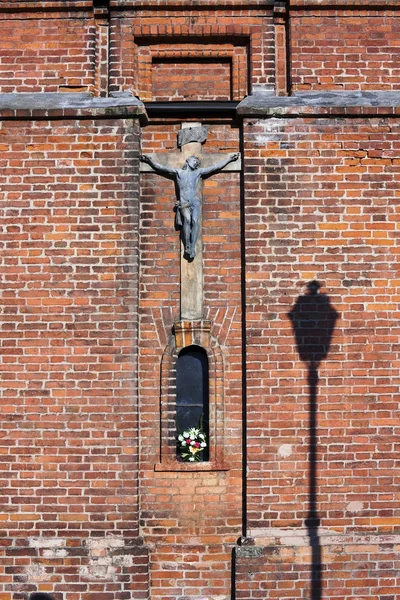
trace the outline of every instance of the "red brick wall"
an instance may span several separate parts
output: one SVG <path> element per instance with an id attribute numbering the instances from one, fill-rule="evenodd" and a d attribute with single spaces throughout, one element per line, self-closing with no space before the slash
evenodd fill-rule
<path id="1" fill-rule="evenodd" d="M 138 174 L 137 170 L 138 128 L 132 121 L 65 121 L 1 122 L 1 189 L 0 214 L 3 230 L 1 246 L 2 298 L 1 344 L 2 348 L 2 431 L 0 450 L 3 459 L 0 467 L 2 544 L 0 574 L 3 600 L 26 598 L 26 593 L 38 590 L 54 592 L 56 598 L 83 599 L 100 590 L 107 590 L 107 598 L 141 597 L 146 587 L 146 555 L 138 540 L 137 441 L 136 366 L 137 304 L 137 260 Z"/>
<path id="2" fill-rule="evenodd" d="M 248 490 L 248 534 L 262 540 L 261 545 L 282 537 L 281 530 L 286 528 L 294 532 L 290 547 L 301 532 L 305 535 L 304 521 L 310 514 L 310 475 L 313 479 L 313 497 L 323 533 L 344 534 L 346 562 L 356 565 L 346 576 L 345 588 L 360 585 L 359 558 L 364 548 L 349 542 L 350 532 L 385 535 L 396 531 L 400 522 L 397 503 L 399 346 L 398 305 L 398 183 L 400 168 L 396 155 L 400 123 L 392 119 L 297 119 L 293 121 L 282 118 L 245 122 L 244 132 L 247 175 L 245 179 L 246 215 L 247 314 Z M 338 316 L 328 355 L 318 366 L 319 378 L 316 397 L 315 464 L 311 466 L 309 364 L 300 360 L 288 315 L 313 279 L 317 281 Z M 362 593 L 376 595 L 385 575 L 370 565 L 371 574 Z M 266 566 L 270 560 L 284 560 L 291 548 L 279 547 L 266 556 Z M 378 559 L 374 535 L 367 538 L 372 566 Z M 302 321 L 317 319 L 313 307 L 311 315 L 301 314 Z M 394 564 L 388 567 L 390 580 L 397 577 Z M 336 583 L 324 598 L 334 598 Z M 298 597 L 293 590 L 286 597 Z M 395 543 L 389 534 L 385 541 Z"/>
<path id="3" fill-rule="evenodd" d="M 168 51 L 168 57 L 187 58 L 181 47 L 189 44 L 191 46 L 189 56 L 200 58 L 204 52 L 204 58 L 211 56 L 214 60 L 220 51 L 222 65 L 226 60 L 226 44 L 233 44 L 235 48 L 242 47 L 245 52 L 237 67 L 232 67 L 232 83 L 234 99 L 242 99 L 253 87 L 272 89 L 275 81 L 274 50 L 274 31 L 271 7 L 248 10 L 203 10 L 194 9 L 162 11 L 145 10 L 135 13 L 126 10 L 123 18 L 112 14 L 110 34 L 111 38 L 110 51 L 110 91 L 128 90 L 146 101 L 152 100 L 152 67 L 151 46 L 161 45 L 162 50 Z M 203 77 L 202 84 L 205 88 L 205 99 L 210 99 L 209 86 L 206 78 L 213 79 L 214 66 L 207 77 Z M 238 85 L 235 81 L 244 75 L 246 84 Z M 247 73 L 247 58 L 251 55 L 251 71 Z M 169 99 L 173 98 L 176 92 L 175 88 L 170 90 Z M 178 81 L 177 74 L 171 79 Z M 240 66 L 241 74 L 235 71 Z M 201 89 L 197 94 L 200 100 Z M 218 82 L 222 78 L 218 74 Z"/>
<path id="4" fill-rule="evenodd" d="M 398 48 L 398 43 L 400 28 L 400 15 L 397 11 L 383 10 L 348 11 L 318 10 L 292 12 L 290 22 L 291 48 L 291 72 L 294 91 L 315 90 L 399 90 L 400 62 Z"/>
<path id="5" fill-rule="evenodd" d="M 53 13 L 35 19 L 35 13 L 14 13 L 11 18 L 9 13 L 0 13 L 0 93 L 23 92 L 47 92 L 78 91 L 87 92 L 92 91 L 94 80 L 94 26 L 93 19 L 75 16 L 60 14 L 58 19 Z"/>
<path id="6" fill-rule="evenodd" d="M 219 369 L 224 374 L 222 383 L 224 444 L 219 438 L 217 451 L 224 454 L 226 470 L 162 471 L 159 442 L 167 444 L 163 437 L 164 423 L 160 429 L 160 368 L 173 363 L 165 358 L 172 340 L 172 329 L 179 316 L 179 234 L 174 229 L 175 192 L 173 183 L 151 173 L 141 175 L 141 217 L 140 337 L 139 380 L 141 448 L 141 534 L 151 549 L 151 597 L 174 600 L 178 597 L 228 599 L 231 594 L 232 549 L 242 532 L 241 476 L 242 384 L 241 312 L 240 179 L 238 174 L 222 173 L 204 182 L 203 238 L 204 258 L 204 318 L 210 320 L 212 344 L 218 348 Z M 147 100 L 241 99 L 252 85 L 272 86 L 274 81 L 272 16 L 262 18 L 251 11 L 174 11 L 164 15 L 143 11 L 140 17 L 132 20 L 137 48 L 133 77 L 139 96 Z M 142 148 L 143 153 L 176 151 L 176 135 L 180 128 L 181 119 L 173 124 L 156 123 L 143 129 Z M 239 131 L 229 125 L 210 122 L 208 139 L 202 151 L 225 153 L 239 150 Z M 131 43 L 128 27 L 118 26 L 122 45 Z M 124 87 L 129 85 L 129 67 L 122 51 L 125 79 L 118 82 Z M 246 55 L 252 54 L 252 70 L 248 73 Z M 198 63 L 204 50 L 204 63 Z M 163 63 L 166 57 L 172 64 Z"/>
<path id="7" fill-rule="evenodd" d="M 399 376 L 398 315 L 398 183 L 400 164 L 396 157 L 399 128 L 398 120 L 295 120 L 273 119 L 246 123 L 245 130 L 246 165 L 254 172 L 246 178 L 247 296 L 250 424 L 249 457 L 251 466 L 249 505 L 251 527 L 298 525 L 304 517 L 307 503 L 307 441 L 308 399 L 307 368 L 299 359 L 288 314 L 310 280 L 318 280 L 339 315 L 328 356 L 321 364 L 318 394 L 318 466 L 320 514 L 323 524 L 346 528 L 359 525 L 368 529 L 391 525 L 396 513 L 395 483 L 397 406 Z M 364 504 L 358 515 L 348 511 L 348 503 L 356 500 Z M 286 458 L 281 444 L 290 444 L 290 453 Z M 264 199 L 260 203 L 260 190 L 264 190 Z M 260 488 L 260 473 L 265 474 Z M 261 436 L 263 453 L 259 447 Z"/>
<path id="8" fill-rule="evenodd" d="M 210 135 L 202 151 L 222 154 L 244 149 L 244 174 L 223 172 L 204 182 L 204 318 L 211 322 L 210 354 L 218 377 L 218 460 L 207 466 L 168 465 L 160 459 L 160 448 L 169 447 L 162 418 L 162 366 L 171 368 L 166 380 L 173 382 L 173 325 L 179 318 L 179 235 L 174 228 L 174 184 L 150 172 L 139 175 L 137 154 L 174 151 L 182 118 L 156 118 L 142 130 L 130 120 L 85 120 L 75 114 L 49 122 L 43 112 L 37 122 L 2 120 L 0 145 L 1 291 L 2 384 L 0 600 L 24 600 L 33 591 L 51 592 L 57 600 L 178 600 L 229 600 L 234 577 L 236 600 L 313 596 L 331 600 L 347 597 L 399 600 L 398 423 L 399 348 L 398 205 L 398 120 L 385 118 L 273 118 L 245 120 L 243 131 L 224 118 L 207 121 Z M 148 7 L 112 2 L 109 36 L 106 16 L 94 18 L 90 2 L 63 3 L 31 3 L 14 12 L 12 4 L 2 2 L 0 52 L 3 91 L 93 91 L 132 92 L 147 100 L 243 98 L 249 90 L 272 89 L 275 82 L 274 28 L 271 4 L 230 2 L 215 9 L 203 0 L 189 6 L 178 0 L 171 11 L 163 0 Z M 290 6 L 290 57 L 294 90 L 397 89 L 397 12 L 352 7 L 347 12 L 328 9 L 326 0 L 303 12 Z M 305 286 L 315 279 L 321 286 L 322 312 L 329 302 L 338 314 L 327 357 L 316 365 L 314 422 L 310 417 L 309 364 L 299 358 L 289 314 L 297 302 L 309 302 L 309 309 L 298 317 L 312 328 L 321 321 Z M 242 435 L 244 398 L 247 402 L 247 497 L 243 508 Z M 279 61 L 285 59 L 284 15 L 277 9 L 280 37 Z M 245 519 L 249 538 L 236 547 Z M 313 344 L 327 343 L 313 337 L 303 350 L 309 357 Z M 165 58 L 179 64 L 166 74 Z M 280 93 L 285 93 L 284 69 L 281 63 Z M 322 582 L 311 579 L 322 567 Z M 103 65 L 109 51 L 109 73 Z"/>

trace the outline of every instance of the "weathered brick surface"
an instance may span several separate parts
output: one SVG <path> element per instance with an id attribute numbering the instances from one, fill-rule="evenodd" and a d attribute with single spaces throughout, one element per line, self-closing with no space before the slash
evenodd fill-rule
<path id="1" fill-rule="evenodd" d="M 162 44 L 163 50 L 168 51 L 168 57 L 193 56 L 193 52 L 188 54 L 182 49 L 183 45 L 194 45 L 197 50 L 196 54 L 197 58 L 210 56 L 210 50 L 214 60 L 217 55 L 223 57 L 221 69 L 226 61 L 225 46 L 229 43 L 246 48 L 246 55 L 251 57 L 251 69 L 244 90 L 242 84 L 240 98 L 234 93 L 235 99 L 241 99 L 251 88 L 273 89 L 275 78 L 274 55 L 274 32 L 271 6 L 263 10 L 174 10 L 157 12 L 144 10 L 131 16 L 129 11 L 124 12 L 124 19 L 117 17 L 111 19 L 111 33 L 112 37 L 111 52 L 112 71 L 110 75 L 110 87 L 111 91 L 119 89 L 130 90 L 143 95 L 146 100 L 151 100 L 152 77 L 151 51 L 149 47 L 155 44 Z M 201 86 L 205 87 L 205 99 L 210 99 L 209 89 L 213 71 L 216 66 L 211 66 L 201 79 Z M 183 68 L 182 73 L 175 73 L 172 78 L 179 86 L 187 86 L 188 78 Z M 235 79 L 240 75 L 235 72 L 235 63 L 233 63 L 232 82 L 234 87 Z M 245 60 L 239 64 L 242 72 L 247 71 L 247 65 Z M 177 90 L 172 90 L 169 99 L 174 99 Z M 193 74 L 192 82 L 196 82 L 196 75 Z M 130 58 L 134 52 L 134 63 Z M 201 100 L 201 89 L 197 93 Z M 213 83 L 218 87 L 218 81 Z"/>
<path id="2" fill-rule="evenodd" d="M 139 38 L 136 53 L 136 63 L 137 67 L 135 78 L 138 94 L 143 101 L 160 100 L 180 101 L 185 100 L 242 100 L 247 94 L 250 87 L 248 57 L 249 48 L 245 39 L 239 39 L 234 44 L 234 37 L 231 43 L 204 43 L 210 41 L 205 38 L 189 43 L 173 43 L 172 39 L 167 43 L 157 44 Z"/>
<path id="3" fill-rule="evenodd" d="M 320 517 L 323 525 L 345 528 L 359 526 L 374 530 L 381 527 L 389 531 L 398 524 L 396 500 L 398 363 L 398 198 L 397 183 L 400 167 L 397 157 L 399 124 L 397 120 L 299 120 L 272 119 L 264 121 L 247 122 L 244 129 L 247 166 L 251 171 L 246 179 L 247 301 L 249 436 L 249 515 L 251 527 L 299 525 L 307 510 L 308 401 L 307 364 L 300 361 L 288 315 L 308 281 L 317 280 L 339 315 L 327 358 L 320 363 L 318 394 L 318 476 Z M 360 500 L 363 509 L 353 513 L 348 503 Z"/>

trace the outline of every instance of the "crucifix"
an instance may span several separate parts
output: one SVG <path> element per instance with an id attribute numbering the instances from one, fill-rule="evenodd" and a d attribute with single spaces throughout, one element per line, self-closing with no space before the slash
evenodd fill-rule
<path id="1" fill-rule="evenodd" d="M 174 180 L 176 185 L 176 224 L 181 230 L 182 243 L 181 256 L 181 320 L 198 320 L 203 318 L 203 268 L 202 245 L 202 180 L 230 167 L 230 170 L 240 170 L 239 153 L 228 154 L 225 158 L 221 159 L 221 155 L 209 154 L 202 154 L 202 144 L 207 140 L 207 128 L 199 123 L 183 123 L 178 136 L 178 144 L 181 148 L 181 152 L 158 155 L 154 154 L 141 156 L 141 171 L 153 171 L 162 176 Z M 232 168 L 233 163 L 236 168 Z"/>

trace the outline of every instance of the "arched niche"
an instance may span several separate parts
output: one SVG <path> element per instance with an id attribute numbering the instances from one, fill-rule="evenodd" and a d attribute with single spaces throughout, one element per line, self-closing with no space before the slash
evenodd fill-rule
<path id="1" fill-rule="evenodd" d="M 174 324 L 174 333 L 163 353 L 161 362 L 160 385 L 160 462 L 154 465 L 155 471 L 191 471 L 195 470 L 210 471 L 224 471 L 229 469 L 224 460 L 224 373 L 222 352 L 217 340 L 210 335 L 211 323 L 207 321 L 194 322 L 182 321 Z M 177 392 L 177 388 L 181 387 L 180 378 L 177 374 L 177 369 L 186 370 L 188 361 L 197 374 L 196 378 L 200 383 L 195 397 L 207 397 L 208 390 L 208 403 L 205 410 L 204 402 L 193 402 L 199 405 L 193 413 L 195 419 L 205 413 L 205 425 L 208 441 L 208 454 L 207 459 L 199 462 L 179 462 L 177 455 L 177 439 L 179 423 L 182 423 L 181 416 L 177 419 L 177 413 L 185 413 L 184 404 L 181 400 L 186 389 L 186 385 L 181 386 L 183 391 Z M 208 389 L 203 383 L 208 380 Z M 189 425 L 197 426 L 197 422 Z"/>

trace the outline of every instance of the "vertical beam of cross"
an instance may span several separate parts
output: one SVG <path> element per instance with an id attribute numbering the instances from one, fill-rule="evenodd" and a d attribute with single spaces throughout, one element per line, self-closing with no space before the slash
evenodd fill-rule
<path id="1" fill-rule="evenodd" d="M 180 296 L 181 304 L 180 308 L 181 320 L 201 320 L 203 317 L 203 254 L 202 231 L 202 204 L 199 220 L 200 231 L 195 248 L 196 256 L 193 260 L 189 261 L 184 258 L 184 247 L 181 243 L 181 257 L 180 261 L 181 281 L 181 291 Z M 198 156 L 201 160 L 202 148 L 202 143 L 197 141 L 188 143 L 182 146 L 181 145 L 182 165 L 189 156 Z M 183 129 L 201 126 L 201 123 L 182 123 L 181 128 Z M 199 197 L 202 198 L 202 180 L 198 184 L 201 189 L 198 190 Z"/>

